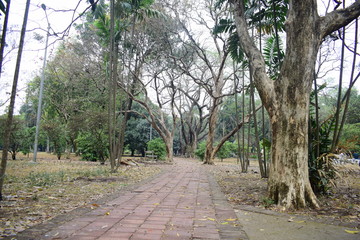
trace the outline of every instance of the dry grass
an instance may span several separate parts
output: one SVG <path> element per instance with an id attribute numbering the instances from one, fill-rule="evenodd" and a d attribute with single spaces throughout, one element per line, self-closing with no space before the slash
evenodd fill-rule
<path id="1" fill-rule="evenodd" d="M 31 163 L 29 159 L 25 158 L 14 161 L 9 161 L 7 169 L 4 190 L 5 201 L 0 202 L 0 238 L 5 236 L 12 235 L 33 225 L 42 222 L 59 214 L 67 212 L 77 207 L 86 205 L 95 200 L 115 192 L 130 184 L 134 184 L 157 174 L 161 171 L 161 166 L 157 165 L 150 165 L 142 164 L 138 167 L 121 167 L 117 173 L 110 173 L 110 167 L 106 165 L 100 165 L 99 163 L 80 161 L 77 157 L 73 156 L 65 160 L 57 160 L 54 155 L 39 152 L 37 164 Z"/>

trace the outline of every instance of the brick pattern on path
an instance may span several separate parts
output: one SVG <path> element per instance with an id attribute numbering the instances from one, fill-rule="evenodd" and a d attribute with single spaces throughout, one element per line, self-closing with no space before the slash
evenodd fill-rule
<path id="1" fill-rule="evenodd" d="M 175 164 L 171 166 L 167 172 L 137 189 L 123 193 L 118 197 L 105 204 L 92 206 L 93 210 L 54 228 L 45 234 L 42 239 L 104 240 L 127 239 L 137 240 L 150 239 L 165 239 L 169 240 L 184 239 L 248 239 L 237 220 L 235 212 L 227 202 L 219 187 L 213 178 L 206 170 L 207 166 L 203 166 L 199 162 L 176 159 Z"/>

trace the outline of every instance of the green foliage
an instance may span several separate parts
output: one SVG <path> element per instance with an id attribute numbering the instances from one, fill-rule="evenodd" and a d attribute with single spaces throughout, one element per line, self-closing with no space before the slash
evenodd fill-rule
<path id="1" fill-rule="evenodd" d="M 55 119 L 53 120 L 48 120 L 43 122 L 42 128 L 47 134 L 51 142 L 54 149 L 54 151 L 60 161 L 63 152 L 65 151 L 66 143 L 66 141 L 64 127 L 60 122 Z"/>
<path id="2" fill-rule="evenodd" d="M 334 116 L 328 117 L 325 121 L 321 122 L 319 121 L 317 122 L 315 118 L 315 109 L 312 105 L 310 108 L 310 114 L 309 143 L 310 141 L 309 150 L 308 166 L 309 168 L 309 180 L 314 192 L 317 194 L 324 194 L 328 193 L 334 183 L 333 181 L 337 174 L 334 164 L 333 160 L 334 156 L 330 153 L 328 153 L 330 150 L 332 142 L 332 133 L 334 129 L 335 120 L 334 122 Z M 326 85 L 322 85 L 318 87 L 317 92 L 313 90 L 310 96 L 311 102 L 314 102 L 315 97 L 318 93 L 324 89 Z"/>
<path id="3" fill-rule="evenodd" d="M 5 3 L 7 1 L 3 0 L 5 1 L 1 0 L 0 1 L 0 9 L 2 13 L 3 11 L 4 15 L 6 10 Z"/>
<path id="4" fill-rule="evenodd" d="M 266 208 L 268 208 L 275 204 L 275 201 L 273 199 L 266 197 L 262 197 L 264 198 L 261 198 L 262 205 Z"/>
<path id="5" fill-rule="evenodd" d="M 30 151 L 30 150 L 34 143 L 34 139 L 35 135 L 36 127 L 33 127 L 29 128 L 24 128 L 22 134 L 22 138 L 20 147 L 20 151 L 25 155 L 31 152 Z"/>
<path id="6" fill-rule="evenodd" d="M 346 121 L 346 122 L 351 124 L 360 123 L 360 96 L 356 90 L 352 88 L 351 95 L 348 110 L 346 116 L 347 116 Z"/>
<path id="7" fill-rule="evenodd" d="M 206 143 L 207 142 L 203 141 L 199 143 L 197 149 L 195 150 L 195 154 L 200 160 L 204 160 L 206 148 Z"/>
<path id="8" fill-rule="evenodd" d="M 280 72 L 281 62 L 282 64 L 285 55 L 283 50 L 282 48 L 282 44 L 281 39 L 276 37 L 276 35 L 269 36 L 266 40 L 263 52 L 265 60 L 265 62 L 268 67 L 268 72 L 270 76 L 272 79 L 276 79 L 278 76 Z"/>
<path id="9" fill-rule="evenodd" d="M 28 128 L 25 126 L 25 122 L 22 117 L 23 116 L 14 116 L 12 127 L 12 130 L 10 140 L 9 152 L 11 153 L 13 161 L 14 160 L 16 160 L 16 156 L 19 151 L 21 151 L 25 154 L 29 153 L 31 147 L 33 143 L 34 138 L 34 128 Z M 0 116 L 0 145 L 1 147 L 3 141 L 2 137 L 3 137 L 4 128 L 7 116 L 3 115 L 4 116 Z"/>
<path id="10" fill-rule="evenodd" d="M 221 147 L 217 153 L 216 156 L 222 160 L 226 158 L 231 157 L 231 155 L 236 154 L 237 150 L 237 146 L 236 143 L 230 142 L 231 141 L 226 141 Z"/>
<path id="11" fill-rule="evenodd" d="M 345 124 L 343 130 L 339 144 L 341 148 L 346 149 L 352 152 L 360 153 L 360 123 L 356 123 L 354 124 Z"/>
<path id="12" fill-rule="evenodd" d="M 335 155 L 330 153 L 329 155 L 325 153 L 313 161 L 309 162 L 309 177 L 311 185 L 315 193 L 320 194 L 327 194 L 333 185 L 334 187 L 336 182 L 332 181 L 338 176 L 338 173 L 335 167 L 334 161 Z"/>
<path id="13" fill-rule="evenodd" d="M 254 26 L 261 30 L 265 33 L 270 35 L 275 33 L 275 27 L 276 25 L 277 31 L 281 32 L 285 30 L 285 25 L 288 8 L 289 2 L 288 0 L 266 0 L 264 1 L 246 1 L 248 2 L 246 11 L 247 15 L 250 19 L 250 25 Z"/>
<path id="14" fill-rule="evenodd" d="M 108 144 L 107 137 L 104 133 L 100 132 L 99 134 L 93 134 L 89 132 L 80 133 L 76 141 L 78 149 L 77 150 L 79 154 L 80 152 L 82 159 L 83 159 L 87 161 L 99 161 L 103 164 L 106 160 L 107 159 L 109 154 L 108 151 Z"/>
<path id="15" fill-rule="evenodd" d="M 161 138 L 155 138 L 147 143 L 147 148 L 149 151 L 153 151 L 156 156 L 157 154 L 158 159 L 163 160 L 165 159 L 166 153 L 166 148 L 165 144 Z"/>
<path id="16" fill-rule="evenodd" d="M 144 154 L 144 150 L 146 149 L 148 137 L 150 129 L 150 125 L 146 119 L 140 118 L 141 117 L 135 114 L 131 114 L 131 116 L 127 122 L 127 127 L 125 135 L 125 145 L 127 145 L 132 154 L 136 151 L 142 153 L 140 154 Z M 136 104 L 134 104 L 133 107 L 134 110 L 139 112 L 144 111 L 143 109 Z"/>

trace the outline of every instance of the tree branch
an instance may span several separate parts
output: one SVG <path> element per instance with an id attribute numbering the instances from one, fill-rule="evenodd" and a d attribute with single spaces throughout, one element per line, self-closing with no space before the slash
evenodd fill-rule
<path id="1" fill-rule="evenodd" d="M 254 42 L 250 36 L 248 30 L 248 26 L 245 17 L 245 11 L 244 2 L 241 0 L 230 0 L 233 9 L 234 15 L 234 19 L 238 36 L 239 36 L 240 43 L 246 55 L 249 60 L 250 65 L 250 69 L 253 73 L 255 85 L 260 94 L 262 98 L 263 103 L 268 106 L 275 106 L 274 101 L 276 100 L 275 95 L 275 89 L 274 82 L 269 77 L 266 72 L 266 66 L 265 61 L 260 51 L 256 46 Z"/>
<path id="2" fill-rule="evenodd" d="M 355 19 L 360 15 L 360 1 L 356 0 L 353 4 L 346 8 L 342 9 L 336 10 L 327 14 L 323 17 L 319 18 L 321 40 L 322 39 L 328 35 L 342 27 L 346 26 L 348 24 Z"/>

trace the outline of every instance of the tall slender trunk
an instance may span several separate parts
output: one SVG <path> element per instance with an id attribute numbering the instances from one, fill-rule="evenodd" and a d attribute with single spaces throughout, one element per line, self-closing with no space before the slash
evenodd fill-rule
<path id="1" fill-rule="evenodd" d="M 7 0 L 7 3 L 6 8 L 4 21 L 2 34 L 1 38 L 0 55 L 0 77 L 1 79 L 2 67 L 3 63 L 3 59 L 4 51 L 6 43 L 6 37 L 8 22 L 9 14 L 10 10 L 11 0 Z"/>
<path id="2" fill-rule="evenodd" d="M 108 92 L 109 96 L 108 109 L 108 120 L 109 142 L 109 154 L 111 170 L 113 173 L 116 169 L 116 147 L 115 124 L 116 120 L 115 109 L 115 104 L 116 100 L 115 91 L 115 85 L 114 83 L 115 79 L 115 75 L 116 69 L 114 68 L 116 59 L 115 58 L 115 39 L 114 35 L 115 15 L 115 0 L 110 0 L 110 43 L 109 54 L 110 58 L 109 63 L 109 73 Z"/>
<path id="3" fill-rule="evenodd" d="M 350 102 L 351 90 L 353 86 L 354 79 L 354 75 L 356 67 L 357 50 L 358 36 L 358 19 L 356 19 L 355 22 L 355 33 L 354 42 L 353 59 L 351 73 L 348 90 L 348 94 L 345 95 L 346 99 L 342 115 L 342 117 L 339 128 L 338 132 L 337 137 L 335 140 L 336 144 L 338 144 L 340 140 L 341 133 L 346 120 L 347 110 L 348 112 L 348 107 Z"/>
<path id="4" fill-rule="evenodd" d="M 337 104 L 336 108 L 335 119 L 335 128 L 333 134 L 333 139 L 331 149 L 332 153 L 336 148 L 338 144 L 338 141 L 340 133 L 340 117 L 342 105 L 341 103 L 343 76 L 344 61 L 345 49 L 345 26 L 342 30 L 342 38 L 341 57 L 340 70 L 339 74 L 338 93 Z"/>
<path id="5" fill-rule="evenodd" d="M 259 135 L 257 118 L 255 109 L 255 93 L 252 79 L 252 75 L 250 73 L 250 82 L 251 96 L 250 100 L 252 103 L 252 111 L 255 112 L 255 113 L 253 116 L 254 125 L 255 135 L 255 144 L 257 155 L 259 166 L 261 177 L 266 178 L 264 177 L 268 177 L 267 174 L 266 170 L 265 172 L 266 167 L 264 167 L 264 163 L 262 159 L 260 146 L 259 142 L 260 143 Z"/>
<path id="6" fill-rule="evenodd" d="M 10 145 L 10 139 L 12 128 L 13 121 L 13 117 L 17 87 L 19 76 L 20 70 L 20 66 L 24 43 L 25 34 L 30 4 L 30 0 L 27 0 L 26 5 L 21 32 L 20 40 L 15 70 L 13 83 L 8 114 L 6 122 L 5 127 L 3 138 L 3 146 L 1 163 L 0 168 L 0 200 L 3 200 L 2 193 L 3 195 L 3 188 L 6 168 L 7 164 L 8 152 Z"/>

